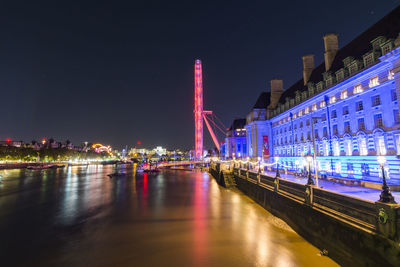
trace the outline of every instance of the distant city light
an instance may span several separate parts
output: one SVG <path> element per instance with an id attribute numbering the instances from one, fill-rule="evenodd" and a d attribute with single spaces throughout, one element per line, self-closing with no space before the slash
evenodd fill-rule
<path id="1" fill-rule="evenodd" d="M 97 153 L 99 153 L 106 152 L 111 154 L 112 150 L 111 146 L 105 146 L 101 144 L 93 144 L 92 147 L 95 151 Z"/>

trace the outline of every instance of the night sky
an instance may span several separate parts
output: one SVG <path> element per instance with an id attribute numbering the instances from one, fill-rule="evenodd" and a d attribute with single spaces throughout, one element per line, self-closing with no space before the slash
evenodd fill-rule
<path id="1" fill-rule="evenodd" d="M 302 55 L 314 53 L 316 65 L 321 64 L 323 57 L 323 34 L 330 32 L 339 33 L 339 47 L 343 46 L 400 4 L 400 0 L 328 1 L 241 1 L 85 1 L 85 4 L 56 1 L 3 1 L 0 5 L 0 81 L 1 103 L 0 141 L 8 137 L 28 142 L 52 137 L 60 142 L 68 139 L 77 144 L 85 141 L 106 143 L 120 148 L 126 145 L 133 146 L 139 139 L 145 148 L 160 145 L 170 148 L 191 149 L 194 145 L 193 104 L 193 66 L 196 57 L 203 61 L 204 109 L 212 110 L 228 126 L 235 117 L 245 117 L 262 91 L 269 89 L 269 79 L 282 77 L 285 89 L 302 77 Z M 211 139 L 205 129 L 205 144 L 211 146 Z"/>

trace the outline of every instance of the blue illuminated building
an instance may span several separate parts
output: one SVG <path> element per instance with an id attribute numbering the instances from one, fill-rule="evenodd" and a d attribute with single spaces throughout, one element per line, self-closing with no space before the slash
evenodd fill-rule
<path id="1" fill-rule="evenodd" d="M 376 157 L 382 154 L 386 159 L 385 169 L 391 183 L 400 184 L 400 119 L 399 115 L 400 75 L 400 7 L 398 7 L 347 45 L 339 49 L 337 34 L 327 34 L 323 37 L 325 50 L 324 61 L 318 66 L 314 67 L 314 55 L 303 55 L 303 78 L 284 90 L 282 80 L 277 79 L 271 80 L 271 92 L 263 94 L 267 106 L 260 109 L 252 109 L 246 120 L 248 155 L 254 159 L 264 156 L 265 162 L 270 163 L 279 160 L 280 168 L 295 172 L 306 168 L 305 156 L 314 154 L 314 139 L 316 161 L 312 163 L 322 175 L 374 181 L 380 181 L 381 172 Z M 269 149 L 268 155 L 264 155 L 265 144 Z M 268 140 L 268 144 L 262 143 Z"/>
<path id="2" fill-rule="evenodd" d="M 225 154 L 225 158 L 242 157 L 247 157 L 246 134 L 246 130 L 244 127 L 246 123 L 246 119 L 235 119 L 232 124 L 227 133 L 225 140 L 225 148 L 224 150 Z"/>

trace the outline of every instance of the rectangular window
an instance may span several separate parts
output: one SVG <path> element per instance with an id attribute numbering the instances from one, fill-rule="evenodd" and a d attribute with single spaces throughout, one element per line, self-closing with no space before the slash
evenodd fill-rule
<path id="1" fill-rule="evenodd" d="M 378 155 L 386 155 L 386 148 L 384 138 L 383 136 L 379 136 L 377 139 L 378 151 Z"/>
<path id="2" fill-rule="evenodd" d="M 357 64 L 355 63 L 354 63 L 350 65 L 349 70 L 349 71 L 351 75 L 357 72 L 358 68 Z"/>
<path id="3" fill-rule="evenodd" d="M 304 127 L 303 126 L 303 122 L 301 121 L 299 125 L 300 128 Z"/>
<path id="4" fill-rule="evenodd" d="M 306 107 L 305 110 L 305 114 L 308 114 L 309 112 L 309 107 Z"/>
<path id="5" fill-rule="evenodd" d="M 347 170 L 349 174 L 352 174 L 353 172 L 353 163 L 347 163 Z"/>
<path id="6" fill-rule="evenodd" d="M 326 106 L 324 105 L 326 104 L 324 100 L 323 99 L 320 103 L 320 106 L 321 108 Z"/>
<path id="7" fill-rule="evenodd" d="M 327 135 L 327 129 L 325 126 L 323 129 L 323 136 L 326 137 L 327 137 L 328 133 Z"/>
<path id="8" fill-rule="evenodd" d="M 307 140 L 311 140 L 310 132 L 307 132 Z"/>
<path id="9" fill-rule="evenodd" d="M 399 110 L 395 109 L 397 110 L 393 110 L 394 117 L 394 121 L 396 124 L 400 123 Z"/>
<path id="10" fill-rule="evenodd" d="M 351 132 L 350 127 L 350 122 L 346 121 L 348 122 L 344 122 L 344 132 L 346 133 L 350 133 Z"/>
<path id="11" fill-rule="evenodd" d="M 336 110 L 333 110 L 331 116 L 333 118 L 337 118 L 337 114 Z"/>
<path id="12" fill-rule="evenodd" d="M 345 90 L 341 92 L 341 99 L 343 99 L 347 98 L 347 90 Z"/>
<path id="13" fill-rule="evenodd" d="M 369 83 L 369 87 L 373 87 L 379 85 L 379 80 L 377 76 L 372 78 L 371 78 Z"/>
<path id="14" fill-rule="evenodd" d="M 376 95 L 371 98 L 372 102 L 372 106 L 376 106 L 381 104 L 381 100 L 379 95 Z"/>
<path id="15" fill-rule="evenodd" d="M 326 114 L 324 113 L 321 117 L 322 121 L 326 121 Z"/>
<path id="16" fill-rule="evenodd" d="M 400 155 L 400 135 L 395 135 L 395 136 L 397 155 Z"/>
<path id="17" fill-rule="evenodd" d="M 348 106 L 344 106 L 343 109 L 343 115 L 348 115 L 349 114 L 349 110 Z"/>
<path id="18" fill-rule="evenodd" d="M 365 130 L 365 125 L 364 118 L 359 118 L 358 121 L 358 130 L 361 131 Z"/>
<path id="19" fill-rule="evenodd" d="M 357 103 L 356 101 L 356 111 L 360 111 L 363 110 L 363 102 L 362 101 L 358 101 Z"/>
<path id="20" fill-rule="evenodd" d="M 309 126 L 310 124 L 310 120 L 308 118 L 306 121 L 306 125 Z"/>
<path id="21" fill-rule="evenodd" d="M 313 112 L 314 111 L 317 110 L 317 104 L 313 104 L 312 107 Z"/>
<path id="22" fill-rule="evenodd" d="M 357 84 L 359 85 L 355 85 L 354 88 L 353 92 L 354 94 L 361 93 L 363 91 L 362 88 L 361 84 Z"/>
<path id="23" fill-rule="evenodd" d="M 392 89 L 391 92 L 391 99 L 392 101 L 396 101 L 397 99 L 397 94 L 395 89 Z"/>
<path id="24" fill-rule="evenodd" d="M 298 115 L 299 117 L 303 115 L 303 110 L 299 110 Z"/>
<path id="25" fill-rule="evenodd" d="M 333 133 L 334 135 L 338 135 L 338 126 L 337 125 L 333 125 Z"/>
<path id="26" fill-rule="evenodd" d="M 364 57 L 364 62 L 365 66 L 371 66 L 373 63 L 373 55 L 371 54 L 368 55 Z"/>
<path id="27" fill-rule="evenodd" d="M 391 47 L 390 45 L 386 45 L 382 47 L 382 54 L 384 55 L 388 53 L 389 51 L 390 53 Z"/>
<path id="28" fill-rule="evenodd" d="M 368 163 L 361 163 L 361 169 L 362 175 L 367 176 L 371 175 L 370 174 L 369 167 Z"/>
<path id="29" fill-rule="evenodd" d="M 331 96 L 329 100 L 329 102 L 330 104 L 335 103 L 336 99 L 336 97 L 335 96 Z"/>
<path id="30" fill-rule="evenodd" d="M 375 116 L 374 114 L 374 119 L 376 129 L 377 128 L 381 128 L 383 127 L 383 123 L 382 114 L 376 114 Z"/>
<path id="31" fill-rule="evenodd" d="M 317 140 L 319 138 L 318 129 L 315 129 L 314 132 L 314 136 Z"/>

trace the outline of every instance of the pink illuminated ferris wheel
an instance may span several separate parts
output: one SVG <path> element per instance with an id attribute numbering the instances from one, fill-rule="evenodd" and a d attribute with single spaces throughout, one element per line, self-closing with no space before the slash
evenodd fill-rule
<path id="1" fill-rule="evenodd" d="M 195 73 L 195 98 L 194 109 L 195 131 L 195 159 L 202 159 L 203 155 L 203 120 L 204 120 L 212 138 L 215 145 L 218 150 L 221 150 L 216 136 L 210 123 L 225 134 L 225 127 L 215 116 L 212 111 L 203 111 L 203 93 L 202 70 L 202 65 L 201 60 L 197 59 L 195 62 L 194 75 Z M 222 128 L 215 123 L 214 118 L 218 120 L 222 124 Z"/>

